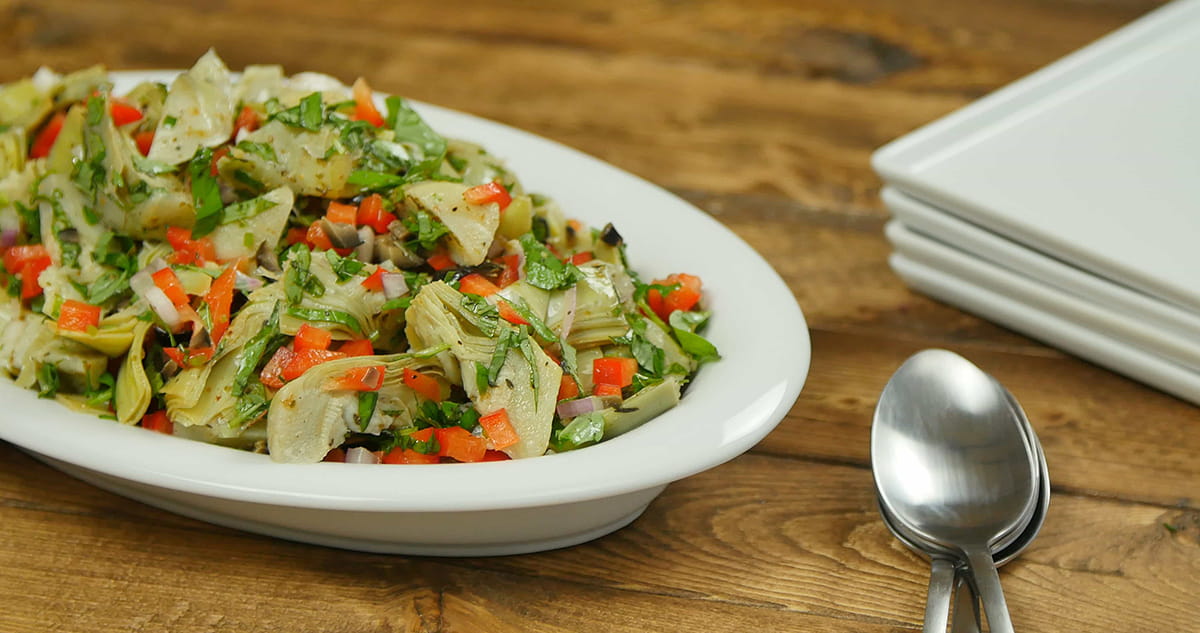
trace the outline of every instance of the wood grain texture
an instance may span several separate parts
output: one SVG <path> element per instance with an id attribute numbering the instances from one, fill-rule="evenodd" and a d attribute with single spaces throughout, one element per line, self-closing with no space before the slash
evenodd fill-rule
<path id="1" fill-rule="evenodd" d="M 259 537 L 173 515 L 96 490 L 0 444 L 0 631 L 310 631 L 517 632 L 770 631 L 887 632 L 920 630 L 928 567 L 888 534 L 873 507 L 867 437 L 876 397 L 893 369 L 918 349 L 937 345 L 963 353 L 1008 385 L 1024 405 L 1044 444 L 1055 488 L 1049 519 L 1035 545 L 1001 574 L 1019 631 L 1200 631 L 1194 604 L 1200 589 L 1200 419 L 1196 408 L 906 289 L 887 268 L 883 209 L 867 158 L 877 146 L 976 99 L 1131 20 L 1159 4 L 1148 0 L 830 0 L 483 2 L 254 1 L 0 0 L 0 82 L 24 76 L 45 64 L 65 71 L 99 62 L 116 69 L 185 67 L 211 45 L 235 68 L 257 62 L 327 72 L 347 81 L 365 74 L 377 88 L 481 115 L 564 142 L 669 188 L 723 222 L 773 263 L 803 307 L 813 335 L 814 359 L 805 392 L 779 428 L 748 455 L 673 485 L 630 528 L 588 544 L 543 554 L 492 559 L 431 559 L 351 553 Z"/>

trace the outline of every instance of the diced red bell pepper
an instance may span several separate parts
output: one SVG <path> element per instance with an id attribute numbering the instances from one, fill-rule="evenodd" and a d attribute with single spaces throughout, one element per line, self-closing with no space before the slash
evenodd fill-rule
<path id="1" fill-rule="evenodd" d="M 424 454 L 411 449 L 402 449 L 397 447 L 384 455 L 381 461 L 386 464 L 435 464 L 440 463 L 441 459 L 437 454 Z"/>
<path id="2" fill-rule="evenodd" d="M 577 253 L 570 257 L 570 263 L 571 263 L 577 266 L 590 261 L 594 258 L 593 253 L 589 251 L 584 251 L 586 252 Z"/>
<path id="3" fill-rule="evenodd" d="M 516 325 L 529 325 L 529 321 L 522 317 L 510 303 L 504 300 L 498 300 L 497 306 L 500 317 L 505 320 Z"/>
<path id="4" fill-rule="evenodd" d="M 580 393 L 578 383 L 570 375 L 564 374 L 561 378 L 560 385 L 557 397 L 558 401 L 577 397 Z"/>
<path id="5" fill-rule="evenodd" d="M 357 224 L 369 226 L 378 234 L 386 233 L 390 224 L 397 219 L 395 215 L 385 210 L 383 197 L 378 194 L 372 194 L 361 201 L 358 208 L 358 214 L 356 220 Z"/>
<path id="6" fill-rule="evenodd" d="M 520 272 L 519 268 L 520 256 L 516 254 L 501 256 L 500 261 L 504 267 L 498 279 L 497 285 L 503 288 L 514 283 L 520 279 Z"/>
<path id="7" fill-rule="evenodd" d="M 512 446 L 520 440 L 519 436 L 511 423 L 506 410 L 502 408 L 492 413 L 483 416 L 478 420 L 495 449 L 502 449 Z"/>
<path id="8" fill-rule="evenodd" d="M 40 286 L 39 279 L 40 274 L 50 265 L 48 261 L 39 260 L 29 262 L 21 269 L 20 276 L 22 283 L 22 299 L 30 299 L 38 296 L 43 293 L 43 288 Z"/>
<path id="9" fill-rule="evenodd" d="M 218 342 L 229 327 L 237 272 L 237 262 L 228 267 L 212 283 L 204 298 L 205 303 L 209 306 L 209 314 L 212 327 L 210 334 L 214 343 Z"/>
<path id="10" fill-rule="evenodd" d="M 484 458 L 480 461 L 485 462 L 489 462 L 508 461 L 512 458 L 502 451 L 488 449 L 486 452 Z"/>
<path id="11" fill-rule="evenodd" d="M 191 230 L 180 227 L 168 227 L 166 231 L 166 239 L 175 251 L 171 258 L 171 263 L 193 265 L 202 265 L 205 261 L 216 261 L 215 247 L 208 237 L 201 238 L 197 240 L 191 239 Z"/>
<path id="12" fill-rule="evenodd" d="M 315 349 L 306 349 L 294 353 L 287 363 L 282 369 L 280 374 L 284 381 L 294 380 L 313 367 L 325 362 L 346 357 L 343 353 L 335 351 Z"/>
<path id="13" fill-rule="evenodd" d="M 144 156 L 147 156 L 152 146 L 155 134 L 152 130 L 140 132 L 134 135 L 134 141 L 140 153 Z"/>
<path id="14" fill-rule="evenodd" d="M 31 159 L 43 158 L 48 156 L 62 128 L 66 115 L 64 112 L 58 112 L 45 124 L 35 138 L 31 146 L 29 155 Z"/>
<path id="15" fill-rule="evenodd" d="M 631 385 L 637 370 L 637 362 L 634 358 L 620 357 L 603 357 L 593 360 L 593 381 L 598 384 L 604 384 L 613 385 L 621 388 Z"/>
<path id="16" fill-rule="evenodd" d="M 444 398 L 441 385 L 434 377 L 415 371 L 411 369 L 405 368 L 403 375 L 403 381 L 406 386 L 415 391 L 427 400 L 435 402 L 441 402 Z"/>
<path id="17" fill-rule="evenodd" d="M 374 272 L 362 281 L 361 285 L 369 290 L 379 292 L 383 292 L 383 276 L 386 271 L 382 268 L 377 268 Z"/>
<path id="18" fill-rule="evenodd" d="M 334 201 L 331 201 L 327 208 L 326 219 L 331 222 L 345 224 L 354 225 L 356 221 L 358 212 L 358 207 Z"/>
<path id="19" fill-rule="evenodd" d="M 327 350 L 332 342 L 332 335 L 328 330 L 310 325 L 309 323 L 303 323 L 298 330 L 293 342 L 293 351 L 298 352 L 306 350 Z"/>
<path id="20" fill-rule="evenodd" d="M 464 200 L 472 204 L 480 205 L 494 202 L 498 204 L 500 210 L 502 211 L 510 204 L 512 199 L 507 189 L 498 181 L 483 184 L 472 187 L 466 190 L 463 195 Z"/>
<path id="21" fill-rule="evenodd" d="M 698 302 L 701 296 L 701 288 L 702 284 L 700 278 L 688 274 L 681 273 L 671 275 L 662 280 L 653 281 L 654 285 L 674 285 L 679 284 L 677 288 L 669 292 L 664 296 L 658 289 L 650 289 L 647 293 L 647 303 L 656 314 L 664 321 L 668 319 L 671 313 L 677 310 L 687 311 L 692 309 Z"/>
<path id="22" fill-rule="evenodd" d="M 233 133 L 233 137 L 235 140 L 241 130 L 254 131 L 260 126 L 260 120 L 256 111 L 249 106 L 243 106 L 236 118 Z"/>
<path id="23" fill-rule="evenodd" d="M 170 435 L 173 434 L 173 424 L 165 411 L 158 411 L 146 414 L 142 419 L 141 426 L 146 429 Z"/>
<path id="24" fill-rule="evenodd" d="M 500 288 L 488 280 L 478 273 L 472 273 L 459 280 L 459 288 L 461 292 L 483 296 L 490 296 L 500 291 Z"/>
<path id="25" fill-rule="evenodd" d="M 375 355 L 371 341 L 367 339 L 355 339 L 344 342 L 338 350 L 349 357 L 368 356 Z"/>
<path id="26" fill-rule="evenodd" d="M 188 296 L 177 276 L 171 268 L 163 268 L 151 274 L 152 279 L 156 285 L 171 301 L 176 308 L 189 304 Z"/>
<path id="27" fill-rule="evenodd" d="M 382 387 L 385 375 L 385 365 L 375 365 L 374 366 L 358 367 L 351 368 L 335 381 L 334 388 L 356 391 L 377 391 Z"/>
<path id="28" fill-rule="evenodd" d="M 319 222 L 313 222 L 308 228 L 306 233 L 305 240 L 313 249 L 320 250 L 329 250 L 333 249 L 333 244 L 327 235 Z"/>
<path id="29" fill-rule="evenodd" d="M 13 246 L 5 250 L 2 259 L 6 271 L 11 274 L 18 274 L 27 263 L 44 260 L 48 265 L 50 261 L 50 254 L 43 244 L 32 244 L 31 245 Z"/>
<path id="30" fill-rule="evenodd" d="M 593 388 L 593 395 L 603 397 L 613 396 L 620 397 L 622 394 L 622 388 L 613 384 L 596 383 Z"/>
<path id="31" fill-rule="evenodd" d="M 333 462 L 344 463 L 346 459 L 346 454 L 344 450 L 340 448 L 334 448 L 329 451 L 323 459 L 324 462 Z"/>
<path id="32" fill-rule="evenodd" d="M 164 354 L 178 366 L 182 368 L 197 367 L 207 363 L 214 355 L 214 347 L 206 347 L 194 349 L 188 349 L 180 347 L 165 347 L 163 350 Z"/>
<path id="33" fill-rule="evenodd" d="M 114 124 L 119 127 L 131 123 L 141 120 L 144 114 L 136 107 L 120 99 L 113 97 L 109 97 L 109 106 L 110 114 Z"/>
<path id="34" fill-rule="evenodd" d="M 439 456 L 449 457 L 460 462 L 477 462 L 482 460 L 486 453 L 487 441 L 482 437 L 476 436 L 462 427 L 455 426 L 446 428 L 440 428 L 436 430 L 439 447 Z"/>
<path id="35" fill-rule="evenodd" d="M 103 309 L 99 306 L 93 305 L 72 299 L 68 299 L 62 304 L 57 322 L 57 326 L 59 330 L 86 332 L 89 327 L 98 327 Z"/>
<path id="36" fill-rule="evenodd" d="M 289 246 L 306 241 L 306 229 L 298 227 L 290 227 L 285 234 L 285 241 Z"/>
<path id="37" fill-rule="evenodd" d="M 372 94 L 372 90 L 364 79 L 360 77 L 355 82 L 352 89 L 355 102 L 355 119 L 368 122 L 377 127 L 381 127 L 385 125 L 385 120 L 376 107 L 373 100 Z"/>
<path id="38" fill-rule="evenodd" d="M 439 251 L 427 259 L 427 263 L 436 271 L 444 271 L 455 267 L 456 265 L 452 258 L 444 252 Z"/>
<path id="39" fill-rule="evenodd" d="M 260 381 L 265 385 L 274 389 L 279 389 L 283 387 L 285 383 L 282 375 L 284 368 L 290 364 L 295 354 L 289 347 L 279 347 L 260 373 Z"/>

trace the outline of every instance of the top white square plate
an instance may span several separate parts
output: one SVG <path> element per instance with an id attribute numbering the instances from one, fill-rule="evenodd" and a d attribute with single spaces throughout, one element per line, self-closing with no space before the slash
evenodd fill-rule
<path id="1" fill-rule="evenodd" d="M 873 166 L 890 184 L 1029 247 L 1200 314 L 1200 122 L 1200 0 L 1179 0 L 1063 59 L 955 113 L 885 146 L 873 156 Z"/>

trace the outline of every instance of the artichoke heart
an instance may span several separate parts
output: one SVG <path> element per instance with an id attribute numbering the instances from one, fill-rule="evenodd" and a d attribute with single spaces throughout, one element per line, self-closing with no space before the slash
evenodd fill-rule
<path id="1" fill-rule="evenodd" d="M 233 130 L 236 105 L 231 95 L 232 84 L 230 72 L 214 51 L 209 50 L 191 69 L 177 77 L 172 83 L 162 108 L 163 117 L 157 129 L 147 158 L 170 165 L 177 165 L 188 160 L 202 147 L 214 147 L 229 139 Z"/>
<path id="2" fill-rule="evenodd" d="M 151 327 L 150 323 L 136 320 L 129 352 L 123 360 L 115 382 L 113 402 L 116 416 L 120 423 L 132 425 L 140 421 L 148 409 L 153 396 L 153 390 L 143 364 L 145 354 L 144 341 Z"/>
<path id="3" fill-rule="evenodd" d="M 410 211 L 423 211 L 429 213 L 442 223 L 449 231 L 447 238 L 447 249 L 451 258 L 461 266 L 475 266 L 483 262 L 494 240 L 500 220 L 499 206 L 494 203 L 479 205 L 469 203 L 463 198 L 468 186 L 461 183 L 441 181 L 425 181 L 408 186 L 405 191 L 406 203 Z"/>
<path id="4" fill-rule="evenodd" d="M 322 127 L 316 131 L 308 131 L 290 127 L 277 120 L 271 120 L 258 129 L 243 136 L 237 145 L 233 146 L 229 154 L 217 163 L 223 177 L 236 181 L 238 171 L 269 188 L 288 187 L 297 195 L 330 198 L 348 197 L 357 193 L 358 188 L 347 183 L 354 166 L 354 160 L 351 155 L 338 150 L 339 134 L 332 127 Z M 255 152 L 245 149 L 254 146 L 271 148 L 270 152 Z"/>
<path id="5" fill-rule="evenodd" d="M 406 332 L 411 345 L 418 349 L 444 345 L 450 348 L 437 358 L 454 382 L 460 382 L 480 413 L 485 415 L 504 408 L 520 439 L 518 443 L 503 450 L 515 459 L 544 454 L 548 445 L 562 370 L 542 350 L 533 337 L 496 322 L 496 339 L 486 335 L 476 323 L 477 317 L 463 303 L 463 295 L 441 281 L 423 286 L 410 305 Z M 462 380 L 463 376 L 475 376 L 478 364 L 487 367 L 493 365 L 497 347 L 505 345 L 503 360 L 494 383 L 481 393 L 476 380 Z"/>
<path id="6" fill-rule="evenodd" d="M 420 355 L 399 354 L 394 355 L 354 357 L 330 361 L 313 367 L 278 391 L 271 400 L 267 426 L 267 439 L 270 456 L 274 461 L 289 463 L 309 463 L 321 461 L 329 451 L 342 443 L 353 432 L 376 434 L 387 428 L 401 428 L 410 426 L 422 398 L 403 382 L 404 369 L 425 372 L 436 368 L 436 361 Z M 383 385 L 377 393 L 378 400 L 363 420 L 360 416 L 358 392 L 337 388 L 336 380 L 352 368 L 382 366 L 384 373 Z"/>

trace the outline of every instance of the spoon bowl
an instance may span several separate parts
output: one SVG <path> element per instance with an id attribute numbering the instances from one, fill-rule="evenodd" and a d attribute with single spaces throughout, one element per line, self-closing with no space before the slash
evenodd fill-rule
<path id="1" fill-rule="evenodd" d="M 1039 463 L 1022 417 L 1014 410 L 1010 396 L 995 380 L 962 357 L 944 350 L 926 350 L 911 357 L 897 370 L 881 394 L 872 425 L 871 447 L 872 465 L 880 505 L 914 541 L 938 544 L 965 559 L 983 598 L 991 631 L 1009 633 L 1012 627 L 992 555 L 993 548 L 1020 535 L 1034 515 L 1039 499 Z"/>

